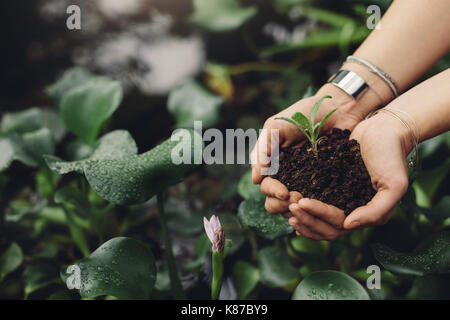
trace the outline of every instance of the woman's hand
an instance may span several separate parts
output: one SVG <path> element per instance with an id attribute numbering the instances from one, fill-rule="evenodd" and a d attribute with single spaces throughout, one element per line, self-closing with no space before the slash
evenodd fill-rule
<path id="1" fill-rule="evenodd" d="M 341 209 L 325 204 L 319 201 L 310 199 L 302 199 L 295 204 L 291 204 L 289 208 L 293 216 L 289 221 L 299 235 L 318 240 L 333 240 L 352 229 L 385 224 L 391 218 L 394 207 L 406 192 L 408 185 L 408 172 L 405 158 L 412 148 L 410 132 L 403 125 L 400 121 L 388 113 L 380 112 L 371 118 L 362 122 L 355 127 L 351 137 L 359 142 L 363 160 L 371 177 L 372 183 L 377 192 L 373 199 L 367 204 L 356 209 L 346 217 Z"/>
<path id="2" fill-rule="evenodd" d="M 275 120 L 276 117 L 286 117 L 290 118 L 295 112 L 300 112 L 309 117 L 314 104 L 322 97 L 326 95 L 332 96 L 332 99 L 325 99 L 322 103 L 316 116 L 316 121 L 319 121 L 332 110 L 336 108 L 338 109 L 325 124 L 322 130 L 326 131 L 334 127 L 344 129 L 352 129 L 365 117 L 364 108 L 360 108 L 357 102 L 343 91 L 331 84 L 326 84 L 319 90 L 315 96 L 303 99 L 279 113 L 267 119 L 264 126 L 265 132 L 259 138 L 251 154 L 252 164 L 252 175 L 253 183 L 257 184 L 261 184 L 261 192 L 267 197 L 265 206 L 267 211 L 272 214 L 281 213 L 287 213 L 289 204 L 297 202 L 302 196 L 297 192 L 289 192 L 287 188 L 280 182 L 272 178 L 263 176 L 262 172 L 263 168 L 268 167 L 267 160 L 270 156 L 271 144 L 276 143 L 283 148 L 301 143 L 305 140 L 305 136 L 293 125 L 285 121 Z M 279 130 L 279 141 L 273 142 L 270 141 L 270 131 L 275 129 Z"/>

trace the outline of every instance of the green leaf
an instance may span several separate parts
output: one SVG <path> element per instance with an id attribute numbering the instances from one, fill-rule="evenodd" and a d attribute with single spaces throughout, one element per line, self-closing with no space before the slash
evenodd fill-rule
<path id="1" fill-rule="evenodd" d="M 40 289 L 50 285 L 55 284 L 60 282 L 58 275 L 59 275 L 58 268 L 54 265 L 50 263 L 46 262 L 41 262 L 37 264 L 28 265 L 25 269 L 23 274 L 23 278 L 25 282 L 25 286 L 24 289 L 26 298 L 32 293 Z"/>
<path id="2" fill-rule="evenodd" d="M 56 82 L 46 88 L 46 92 L 52 99 L 57 105 L 66 92 L 74 88 L 85 83 L 90 80 L 94 77 L 90 72 L 83 68 L 79 67 L 73 67 L 65 72 Z"/>
<path id="3" fill-rule="evenodd" d="M 346 274 L 338 271 L 326 270 L 328 271 L 321 271 L 313 272 L 300 282 L 293 295 L 292 299 L 295 300 L 370 300 L 369 296 L 365 289 L 354 279 Z"/>
<path id="4" fill-rule="evenodd" d="M 202 156 L 203 144 L 201 136 L 197 133 L 191 130 L 182 129 L 179 132 L 178 140 L 174 139 L 169 139 L 144 154 L 134 156 L 123 159 L 102 160 L 90 161 L 86 164 L 84 170 L 88 181 L 94 190 L 103 198 L 116 204 L 138 204 L 146 201 L 159 192 L 170 186 L 181 182 L 186 175 L 192 171 L 197 165 L 194 160 L 199 159 L 201 163 Z M 172 153 L 175 155 L 187 154 L 186 159 L 188 163 L 175 164 L 172 160 Z"/>
<path id="5" fill-rule="evenodd" d="M 114 113 L 122 101 L 123 93 L 120 83 L 103 77 L 97 77 L 84 84 L 76 87 L 71 90 L 64 95 L 61 101 L 61 109 L 60 107 L 61 116 L 68 130 L 77 135 L 80 139 L 91 145 L 95 140 L 103 123 Z"/>
<path id="6" fill-rule="evenodd" d="M 419 171 L 417 178 L 413 183 L 413 187 L 416 193 L 417 201 L 417 205 L 424 207 L 429 208 L 439 187 L 444 180 L 447 175 L 450 171 L 450 159 L 447 159 L 447 161 L 438 167 L 429 170 Z"/>
<path id="7" fill-rule="evenodd" d="M 56 142 L 60 141 L 66 133 L 65 128 L 62 121 L 54 111 L 50 110 L 33 107 L 22 111 L 5 114 L 0 124 L 0 132 L 4 134 L 21 134 L 33 132 L 43 128 L 48 128 Z"/>
<path id="8" fill-rule="evenodd" d="M 283 120 L 288 122 L 292 124 L 298 128 L 311 142 L 311 136 L 307 130 L 298 124 L 298 122 L 297 122 L 285 117 L 278 117 L 274 119 L 277 120 Z M 309 122 L 308 125 L 309 127 Z"/>
<path id="9" fill-rule="evenodd" d="M 188 263 L 183 266 L 185 270 L 187 270 L 193 272 L 197 269 L 201 267 L 205 261 L 206 258 L 211 249 L 211 243 L 209 239 L 206 234 L 207 233 L 202 233 L 199 237 L 197 241 L 197 247 L 196 249 L 197 257 L 195 260 Z"/>
<path id="10" fill-rule="evenodd" d="M 355 24 L 355 21 L 350 17 L 330 11 L 318 8 L 312 7 L 302 7 L 302 14 L 306 17 L 312 20 L 317 20 L 335 27 L 340 28 L 347 24 Z"/>
<path id="11" fill-rule="evenodd" d="M 450 231 L 445 231 L 433 235 L 427 238 L 411 253 L 403 253 L 395 251 L 382 244 L 374 244 L 372 248 L 376 259 L 388 270 L 393 273 L 418 276 L 422 276 L 426 274 L 431 274 L 450 273 Z"/>
<path id="12" fill-rule="evenodd" d="M 299 112 L 297 112 L 293 114 L 291 118 L 295 121 L 301 125 L 306 129 L 307 129 L 308 133 L 312 134 L 313 133 L 312 128 L 309 121 L 306 116 Z"/>
<path id="13" fill-rule="evenodd" d="M 36 167 L 44 164 L 43 154 L 50 154 L 54 153 L 55 148 L 53 136 L 48 128 L 42 128 L 35 131 L 27 133 L 21 135 L 17 134 L 12 134 L 1 140 L 0 146 L 4 148 L 4 159 L 0 168 L 1 169 L 6 169 L 13 160 L 17 160 L 29 166 Z M 12 150 L 12 156 L 11 153 L 11 148 Z"/>
<path id="14" fill-rule="evenodd" d="M 244 261 L 237 261 L 233 267 L 233 275 L 234 281 L 238 294 L 238 299 L 246 299 L 249 295 L 255 288 L 259 282 L 260 274 L 258 269 L 250 264 Z"/>
<path id="15" fill-rule="evenodd" d="M 192 80 L 185 82 L 170 92 L 167 105 L 168 110 L 175 119 L 177 127 L 192 128 L 194 124 L 194 121 L 202 121 L 203 128 L 214 126 L 219 120 L 219 113 L 221 105 L 224 103 L 224 99 L 208 91 L 196 82 Z"/>
<path id="16" fill-rule="evenodd" d="M 61 174 L 65 174 L 74 171 L 84 174 L 84 170 L 88 163 L 97 160 L 103 160 L 127 158 L 137 154 L 137 147 L 134 140 L 127 130 L 115 130 L 105 135 L 97 141 L 94 147 L 94 150 L 88 158 L 81 160 L 69 162 L 68 161 L 64 161 L 57 157 L 45 155 L 44 158 L 49 168 Z"/>
<path id="17" fill-rule="evenodd" d="M 80 273 L 81 284 L 80 293 L 83 298 L 93 298 L 98 296 L 109 295 L 122 299 L 148 299 L 156 279 L 156 267 L 154 258 L 152 252 L 141 242 L 130 238 L 118 237 L 108 241 L 103 244 L 88 257 L 75 264 L 80 268 L 81 274 Z"/>
<path id="18" fill-rule="evenodd" d="M 332 97 L 328 95 L 318 99 L 320 100 L 316 102 L 312 110 L 310 118 L 310 124 L 312 129 L 311 132 L 315 132 L 316 127 L 315 124 L 315 118 L 318 110 L 323 100 L 328 98 L 331 99 Z M 320 132 L 320 129 L 319 130 Z"/>
<path id="19" fill-rule="evenodd" d="M 17 243 L 13 242 L 0 256 L 0 283 L 3 278 L 18 268 L 22 264 L 23 260 L 23 255 L 22 251 L 20 247 Z"/>
<path id="20" fill-rule="evenodd" d="M 4 139 L 0 139 L 0 172 L 7 169 L 11 163 L 14 159 L 14 148 L 10 140 L 6 138 L 2 138 Z"/>
<path id="21" fill-rule="evenodd" d="M 426 217 L 432 221 L 436 223 L 440 223 L 448 218 L 450 218 L 450 196 L 444 196 L 439 202 L 438 204 L 431 209 L 425 208 L 421 208 L 421 210 Z"/>
<path id="22" fill-rule="evenodd" d="M 236 0 L 194 0 L 194 12 L 190 19 L 190 21 L 210 31 L 217 32 L 223 32 L 230 31 L 239 27 L 254 16 L 257 12 L 257 7 L 252 7 L 242 8 Z"/>
<path id="23" fill-rule="evenodd" d="M 260 199 L 264 198 L 264 195 L 262 194 L 258 185 L 253 184 L 252 179 L 252 174 L 251 170 L 248 170 L 248 171 L 244 173 L 239 182 L 237 187 L 239 195 L 246 200 L 251 199 Z"/>
<path id="24" fill-rule="evenodd" d="M 322 128 L 325 123 L 337 109 L 332 110 L 330 113 L 329 113 L 321 120 L 320 124 L 315 133 L 316 135 L 316 137 L 318 137 L 320 132 Z"/>
<path id="25" fill-rule="evenodd" d="M 262 50 L 260 54 L 263 57 L 268 57 L 276 54 L 297 51 L 301 49 L 314 48 L 318 48 L 335 46 L 339 46 L 342 40 L 341 39 L 342 27 L 338 28 L 338 29 L 319 31 L 312 33 L 306 37 L 300 42 L 296 43 L 285 43 L 276 45 Z M 356 29 L 352 34 L 349 40 L 350 43 L 359 43 L 363 41 L 367 36 L 369 34 L 369 30 L 364 26 Z"/>
<path id="26" fill-rule="evenodd" d="M 249 199 L 242 202 L 239 207 L 238 212 L 238 218 L 242 225 L 249 228 L 265 239 L 273 240 L 279 237 L 287 235 L 293 232 L 293 228 L 289 224 L 287 219 L 280 215 L 272 215 L 267 212 L 264 207 L 264 200 Z"/>
<path id="27" fill-rule="evenodd" d="M 299 270 L 294 267 L 290 262 L 289 257 L 286 252 L 279 247 L 275 246 L 269 246 L 271 247 L 266 247 L 259 251 L 258 258 L 258 262 L 260 273 L 260 279 L 261 283 L 269 287 L 275 288 L 276 287 L 283 287 L 291 284 L 299 278 Z"/>

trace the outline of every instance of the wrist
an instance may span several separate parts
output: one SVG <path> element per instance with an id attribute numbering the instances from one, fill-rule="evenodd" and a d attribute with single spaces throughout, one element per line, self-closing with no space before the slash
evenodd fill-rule
<path id="1" fill-rule="evenodd" d="M 346 114 L 352 118 L 357 119 L 359 122 L 365 119 L 368 114 L 373 111 L 380 105 L 380 101 L 374 94 L 370 92 L 370 89 L 365 91 L 356 99 L 349 95 L 345 91 L 338 87 L 330 83 L 326 83 L 319 89 L 315 96 L 319 98 L 325 95 L 330 95 L 333 99 L 333 103 L 335 104 L 339 111 Z"/>
<path id="2" fill-rule="evenodd" d="M 404 152 L 405 157 L 411 152 L 414 147 L 414 142 L 411 133 L 411 129 L 406 127 L 401 121 L 390 114 L 385 112 L 379 112 L 370 118 L 364 121 L 366 126 L 370 130 L 382 131 L 389 132 L 393 139 L 397 139 L 401 145 Z"/>

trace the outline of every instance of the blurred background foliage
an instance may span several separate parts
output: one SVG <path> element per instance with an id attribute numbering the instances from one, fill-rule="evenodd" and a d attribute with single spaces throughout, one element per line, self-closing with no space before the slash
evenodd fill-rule
<path id="1" fill-rule="evenodd" d="M 365 26 L 367 5 L 378 4 L 384 13 L 392 1 L 378 0 L 240 0 L 116 0 L 76 1 L 58 0 L 20 1 L 0 3 L 1 38 L 0 151 L 0 297 L 11 299 L 80 299 L 79 293 L 67 289 L 60 275 L 60 269 L 88 256 L 109 239 L 120 236 L 141 240 L 145 249 L 126 242 L 112 243 L 110 247 L 130 246 L 157 267 L 156 280 L 148 273 L 148 286 L 155 282 L 154 290 L 143 289 L 142 294 L 153 299 L 171 298 L 169 269 L 164 259 L 163 240 L 157 217 L 158 209 L 154 198 L 141 205 L 115 206 L 100 198 L 83 177 L 74 173 L 61 176 L 50 170 L 43 160 L 42 154 L 54 154 L 74 162 L 100 153 L 97 137 L 118 129 L 127 130 L 124 154 L 143 153 L 166 139 L 176 127 L 191 127 L 193 120 L 203 120 L 204 127 L 229 128 L 260 128 L 266 118 L 305 96 L 311 95 L 337 69 L 344 58 L 356 48 L 370 32 Z M 333 298 L 412 299 L 450 299 L 450 195 L 449 191 L 450 137 L 447 133 L 420 144 L 420 164 L 416 178 L 388 224 L 382 227 L 358 230 L 334 242 L 314 241 L 292 235 L 292 230 L 282 217 L 271 217 L 265 212 L 258 188 L 250 183 L 249 167 L 245 165 L 204 165 L 166 192 L 165 209 L 180 276 L 189 298 L 207 298 L 211 272 L 208 240 L 203 233 L 202 216 L 218 215 L 233 246 L 226 261 L 226 278 L 221 298 L 319 299 Z M 68 4 L 79 4 L 82 11 L 82 31 L 70 31 L 65 27 Z M 365 268 L 374 264 L 382 268 L 382 289 L 366 291 L 363 287 L 369 275 Z M 74 113 L 71 105 L 87 100 L 90 94 L 106 107 L 99 113 Z M 117 293 L 106 288 L 82 297 L 136 297 L 129 289 Z M 424 79 L 449 67 L 450 59 L 448 55 L 431 69 Z M 100 267 L 94 253 L 84 263 Z M 106 94 L 99 98 L 97 88 Z"/>

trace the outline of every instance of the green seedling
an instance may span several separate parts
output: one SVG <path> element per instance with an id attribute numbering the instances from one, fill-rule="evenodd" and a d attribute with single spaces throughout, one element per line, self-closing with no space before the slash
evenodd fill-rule
<path id="1" fill-rule="evenodd" d="M 290 119 L 285 117 L 278 117 L 274 119 L 279 120 L 283 120 L 288 122 L 296 126 L 307 138 L 310 142 L 312 147 L 313 152 L 316 157 L 318 156 L 317 145 L 320 139 L 318 138 L 321 130 L 324 124 L 331 116 L 337 109 L 335 109 L 328 113 L 319 123 L 315 123 L 315 117 L 318 110 L 320 106 L 324 99 L 329 98 L 333 98 L 330 96 L 324 96 L 315 104 L 311 112 L 310 120 L 303 114 L 297 111 Z"/>

